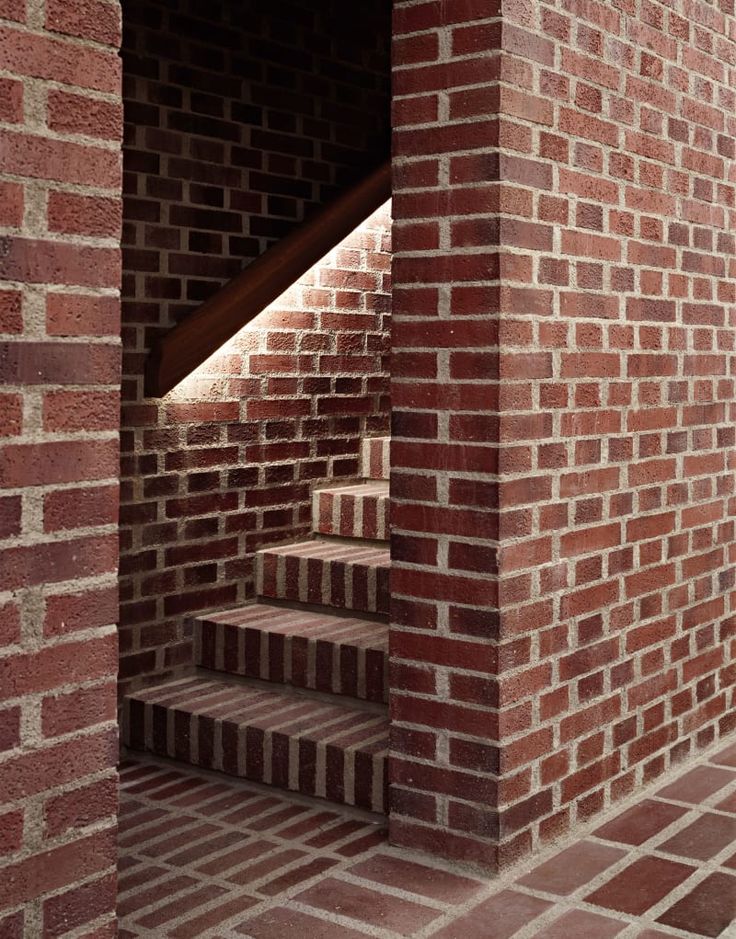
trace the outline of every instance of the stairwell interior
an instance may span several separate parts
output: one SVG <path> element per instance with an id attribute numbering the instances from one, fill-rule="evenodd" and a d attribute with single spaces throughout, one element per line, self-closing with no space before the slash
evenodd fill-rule
<path id="1" fill-rule="evenodd" d="M 124 8 L 125 153 L 120 639 L 121 740 L 124 747 L 377 813 L 388 812 L 389 402 L 390 244 L 390 3 L 371 0 L 352 11 L 336 0 L 315 6 L 302 0 L 276 0 L 268 5 L 215 2 L 208 10 L 195 0 L 130 0 Z"/>
<path id="2" fill-rule="evenodd" d="M 194 618 L 196 670 L 127 695 L 124 700 L 122 734 L 124 745 L 201 767 L 375 812 L 386 812 L 388 791 L 388 583 L 389 437 L 363 440 L 360 481 L 313 490 L 312 538 L 305 541 L 259 551 L 256 557 L 258 601 L 240 608 Z"/>

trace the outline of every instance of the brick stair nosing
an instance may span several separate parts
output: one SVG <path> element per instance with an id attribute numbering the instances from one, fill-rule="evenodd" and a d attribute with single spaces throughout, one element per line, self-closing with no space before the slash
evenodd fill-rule
<path id="1" fill-rule="evenodd" d="M 241 608 L 199 617 L 194 620 L 195 664 L 211 670 L 381 703 L 387 700 L 388 626 L 384 622 L 361 619 L 355 616 L 290 609 L 264 603 L 255 603 Z"/>
<path id="2" fill-rule="evenodd" d="M 124 745 L 244 778 L 378 812 L 386 812 L 387 786 L 388 717 L 383 709 L 355 701 L 348 704 L 343 699 L 271 688 L 244 680 L 234 680 L 198 673 L 130 693 L 124 700 L 122 734 Z"/>

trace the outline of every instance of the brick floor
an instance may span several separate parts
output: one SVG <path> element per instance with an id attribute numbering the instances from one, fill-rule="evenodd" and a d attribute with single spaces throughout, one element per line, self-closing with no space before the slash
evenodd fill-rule
<path id="1" fill-rule="evenodd" d="M 736 938 L 736 745 L 712 753 L 635 801 L 629 801 L 570 841 L 494 881 L 387 846 L 380 817 L 149 758 L 127 760 L 122 767 L 120 834 L 120 938 L 159 937 L 217 939 L 345 939 L 414 937 L 444 939 L 681 939 L 686 936 Z"/>

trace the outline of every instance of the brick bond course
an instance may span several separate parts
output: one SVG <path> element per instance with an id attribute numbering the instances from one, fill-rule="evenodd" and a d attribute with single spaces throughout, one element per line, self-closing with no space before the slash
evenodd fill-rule
<path id="1" fill-rule="evenodd" d="M 114 936 L 117 781 L 117 733 L 115 721 L 118 428 L 119 424 L 119 246 L 121 210 L 119 4 L 108 0 L 19 2 L 0 1 L 0 385 L 0 694 L 0 935 L 10 938 L 68 935 Z"/>
<path id="2" fill-rule="evenodd" d="M 400 2 L 395 5 L 394 86 L 395 129 L 392 516 L 393 799 L 392 840 L 490 866 L 502 866 L 646 783 L 734 726 L 734 385 L 734 77 L 736 25 L 733 0 L 643 0 L 469 3 Z"/>
<path id="3" fill-rule="evenodd" d="M 231 346 L 162 402 L 143 397 L 144 359 L 155 338 L 211 294 L 380 153 L 388 122 L 388 7 L 375 1 L 351 9 L 340 3 L 275 2 L 237 22 L 230 3 L 203 4 L 188 2 L 171 11 L 166 3 L 135 0 L 126 4 L 124 53 L 126 106 L 123 343 L 122 579 L 121 652 L 123 682 L 191 663 L 191 636 L 184 620 L 189 613 L 233 604 L 253 595 L 252 556 L 263 543 L 293 540 L 309 531 L 310 487 L 329 478 L 356 475 L 359 437 L 387 430 L 388 281 L 388 218 L 385 212 L 331 255 L 324 269 L 306 278 Z"/>

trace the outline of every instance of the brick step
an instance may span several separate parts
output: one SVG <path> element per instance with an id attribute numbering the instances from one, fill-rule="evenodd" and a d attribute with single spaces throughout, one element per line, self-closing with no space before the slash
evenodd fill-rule
<path id="1" fill-rule="evenodd" d="M 195 663 L 207 669 L 376 702 L 387 701 L 388 628 L 386 623 L 256 603 L 241 608 L 198 617 L 194 621 Z"/>
<path id="2" fill-rule="evenodd" d="M 361 475 L 366 479 L 377 479 L 388 480 L 390 472 L 390 437 L 381 437 L 367 438 L 363 440 L 361 454 Z"/>
<path id="3" fill-rule="evenodd" d="M 260 550 L 256 555 L 256 587 L 258 595 L 262 597 L 322 605 L 348 611 L 388 614 L 389 549 L 373 545 L 325 539 L 320 539 Z"/>
<path id="4" fill-rule="evenodd" d="M 383 709 L 351 702 L 283 690 L 276 691 L 254 684 L 199 673 L 133 692 L 124 698 L 121 732 L 124 745 L 135 750 L 143 750 L 212 770 L 376 812 L 386 812 L 387 799 L 388 718 Z"/>
<path id="5" fill-rule="evenodd" d="M 372 480 L 353 485 L 315 490 L 313 494 L 313 531 L 318 534 L 375 540 L 386 540 L 389 535 L 389 483 L 383 480 Z"/>

